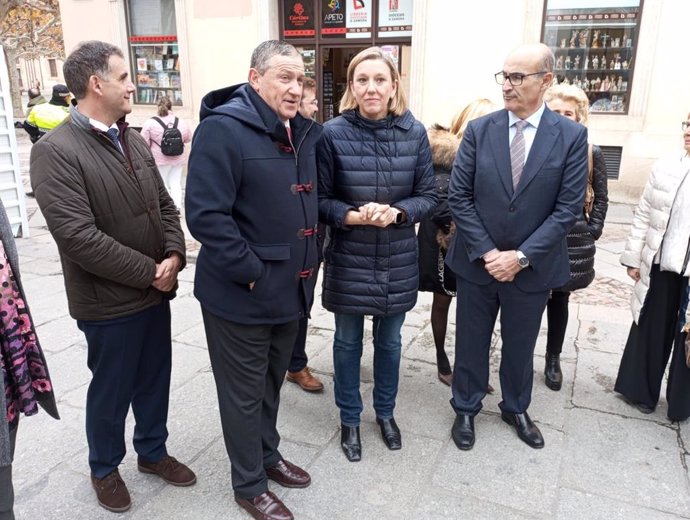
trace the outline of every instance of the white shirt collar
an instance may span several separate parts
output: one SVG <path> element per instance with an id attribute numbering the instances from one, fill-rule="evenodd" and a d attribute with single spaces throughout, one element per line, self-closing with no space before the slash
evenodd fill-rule
<path id="1" fill-rule="evenodd" d="M 524 120 L 537 129 L 540 121 L 545 109 L 545 104 L 546 103 L 542 102 L 538 110 Z M 508 111 L 509 121 L 509 127 L 512 127 L 520 118 L 510 111 Z"/>
<path id="2" fill-rule="evenodd" d="M 89 122 L 92 127 L 103 132 L 107 132 L 109 129 L 113 128 L 117 130 L 119 135 L 119 128 L 118 128 L 116 123 L 114 123 L 109 127 L 103 123 L 92 118 L 89 118 Z"/>

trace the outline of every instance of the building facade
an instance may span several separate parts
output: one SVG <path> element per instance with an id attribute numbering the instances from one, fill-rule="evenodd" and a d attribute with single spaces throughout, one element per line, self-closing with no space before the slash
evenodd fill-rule
<path id="1" fill-rule="evenodd" d="M 683 24 L 690 16 L 690 3 L 673 0 L 485 0 L 481 2 L 458 2 L 454 0 L 241 0 L 221 2 L 213 0 L 60 0 L 64 37 L 67 54 L 80 40 L 103 39 L 120 46 L 127 56 L 137 90 L 131 124 L 140 125 L 155 112 L 156 99 L 164 94 L 174 99 L 176 115 L 196 121 L 201 98 L 210 90 L 247 80 L 250 53 L 261 40 L 285 38 L 303 53 L 308 73 L 318 80 L 321 119 L 337 115 L 337 103 L 345 83 L 342 76 L 352 54 L 372 44 L 380 45 L 397 60 L 414 115 L 428 126 L 433 123 L 448 124 L 456 111 L 475 98 L 486 97 L 501 105 L 501 89 L 493 80 L 509 50 L 523 42 L 543 41 L 555 49 L 558 80 L 578 84 L 587 91 L 595 109 L 589 123 L 591 141 L 605 148 L 610 171 L 610 189 L 613 200 L 632 201 L 638 198 L 655 158 L 681 148 L 681 125 L 690 110 L 689 71 L 679 66 Z"/>

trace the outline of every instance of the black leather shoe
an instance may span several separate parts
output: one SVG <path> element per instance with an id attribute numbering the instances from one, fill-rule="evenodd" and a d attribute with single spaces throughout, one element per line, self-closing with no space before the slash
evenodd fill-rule
<path id="1" fill-rule="evenodd" d="M 400 431 L 394 419 L 395 418 L 385 419 L 381 419 L 377 418 L 376 421 L 379 425 L 381 430 L 381 435 L 389 450 L 400 450 L 402 446 Z"/>
<path id="2" fill-rule="evenodd" d="M 503 421 L 514 427 L 519 438 L 531 447 L 537 449 L 544 448 L 544 439 L 538 427 L 534 424 L 527 413 L 527 412 L 516 414 L 502 412 L 501 416 Z"/>
<path id="3" fill-rule="evenodd" d="M 552 390 L 559 391 L 562 385 L 562 374 L 560 366 L 560 356 L 557 354 L 548 354 L 547 352 L 545 359 L 545 370 L 544 368 L 545 382 L 546 386 Z"/>
<path id="4" fill-rule="evenodd" d="M 457 414 L 452 429 L 452 437 L 457 447 L 461 450 L 471 450 L 475 442 L 474 417 L 466 414 Z"/>
<path id="5" fill-rule="evenodd" d="M 361 461 L 361 443 L 359 426 L 355 427 L 350 427 L 341 425 L 341 447 L 345 455 L 350 462 Z"/>

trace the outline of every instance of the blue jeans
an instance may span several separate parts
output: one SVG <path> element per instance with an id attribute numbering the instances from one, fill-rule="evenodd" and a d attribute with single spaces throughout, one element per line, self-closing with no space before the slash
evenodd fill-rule
<path id="1" fill-rule="evenodd" d="M 359 426 L 361 413 L 363 409 L 362 398 L 359 390 L 360 382 L 360 363 L 363 347 L 363 337 L 364 315 L 335 313 L 334 361 L 335 401 L 340 410 L 341 423 L 345 426 L 352 427 Z M 374 372 L 373 404 L 378 419 L 392 419 L 398 389 L 401 348 L 401 338 L 400 331 L 405 318 L 405 313 L 373 318 Z"/>

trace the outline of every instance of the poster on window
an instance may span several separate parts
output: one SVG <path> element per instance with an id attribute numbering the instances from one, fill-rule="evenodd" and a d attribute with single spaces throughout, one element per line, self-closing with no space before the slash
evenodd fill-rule
<path id="1" fill-rule="evenodd" d="M 314 10 L 314 2 L 307 0 L 302 1 L 290 0 L 285 0 L 284 5 L 284 22 L 283 35 L 285 39 L 294 38 L 302 38 L 315 36 Z"/>
<path id="2" fill-rule="evenodd" d="M 321 7 L 322 18 L 321 29 L 321 36 L 325 38 L 334 37 L 341 38 L 345 36 L 346 30 L 346 18 L 345 13 L 347 0 L 321 0 Z"/>
<path id="3" fill-rule="evenodd" d="M 359 38 L 371 38 L 372 18 L 372 0 L 347 0 L 346 15 L 346 38 L 352 39 Z"/>
<path id="4" fill-rule="evenodd" d="M 378 37 L 382 38 L 389 37 L 412 37 L 413 13 L 413 0 L 380 0 L 379 4 L 378 23 Z"/>

